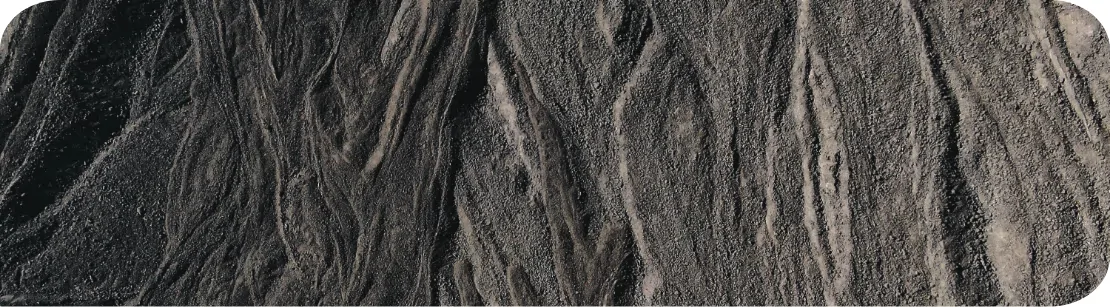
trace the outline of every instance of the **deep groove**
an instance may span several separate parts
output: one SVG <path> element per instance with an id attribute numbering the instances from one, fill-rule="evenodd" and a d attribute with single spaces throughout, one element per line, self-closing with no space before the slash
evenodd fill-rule
<path id="1" fill-rule="evenodd" d="M 445 111 L 443 131 L 447 144 L 440 145 L 448 147 L 444 151 L 449 163 L 443 175 L 440 194 L 439 211 L 435 232 L 437 233 L 433 247 L 432 260 L 432 268 L 438 270 L 448 267 L 452 259 L 451 254 L 459 248 L 455 245 L 454 238 L 458 234 L 459 224 L 455 199 L 456 177 L 460 175 L 462 162 L 459 156 L 460 151 L 458 142 L 461 138 L 462 129 L 458 129 L 459 125 L 456 121 L 466 117 L 459 115 L 470 111 L 475 101 L 479 101 L 484 94 L 485 84 L 473 80 L 487 80 L 488 68 L 485 60 L 487 35 L 486 29 L 488 25 L 486 16 L 479 10 L 477 24 L 473 30 L 475 36 L 474 41 L 468 42 L 471 48 L 466 56 L 468 60 L 464 72 L 465 78 Z M 434 276 L 431 286 L 433 291 L 431 298 L 432 305 L 440 304 L 436 290 Z"/>
<path id="2" fill-rule="evenodd" d="M 1052 45 L 1058 47 L 1060 51 L 1060 60 L 1064 66 L 1066 76 L 1059 76 L 1072 81 L 1076 97 L 1081 105 L 1089 110 L 1087 115 L 1091 117 L 1093 126 L 1088 128 L 1101 132 L 1102 128 L 1101 124 L 1105 120 L 1100 113 L 1092 94 L 1088 78 L 1082 74 L 1074 60 L 1067 44 L 1060 24 L 1059 17 L 1056 13 L 1057 7 L 1052 0 L 1045 0 L 1043 6 L 1046 12 L 1046 17 L 1049 28 L 1045 29 L 1050 40 L 1052 40 Z M 1064 83 L 1059 85 L 1063 87 Z"/>
<path id="3" fill-rule="evenodd" d="M 618 268 L 617 279 L 614 284 L 612 304 L 616 306 L 626 306 L 635 304 L 635 293 L 637 281 L 637 277 L 641 272 L 638 258 L 635 254 L 632 240 L 623 240 L 626 245 L 625 249 L 626 253 Z"/>
<path id="4" fill-rule="evenodd" d="M 941 163 L 941 185 L 945 193 L 942 197 L 944 205 L 941 215 L 944 231 L 945 249 L 949 262 L 953 264 L 954 278 L 954 288 L 960 304 L 973 305 L 997 305 L 1001 299 L 995 275 L 986 256 L 985 236 L 984 229 L 986 221 L 983 215 L 982 206 L 974 192 L 968 185 L 960 163 L 960 107 L 947 80 L 948 76 L 942 65 L 940 54 L 936 51 L 930 24 L 924 13 L 924 9 L 920 3 L 915 3 L 914 13 L 921 24 L 924 43 L 935 85 L 938 89 L 948 115 L 942 125 L 945 135 Z"/>

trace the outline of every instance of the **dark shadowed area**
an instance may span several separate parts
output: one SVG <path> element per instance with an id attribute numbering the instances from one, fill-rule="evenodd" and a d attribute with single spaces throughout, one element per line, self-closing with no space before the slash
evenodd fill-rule
<path id="1" fill-rule="evenodd" d="M 15 18 L 0 43 L 0 304 L 270 305 L 1059 305 L 1083 298 L 1105 278 L 1110 244 L 1110 43 L 1092 15 L 1072 5 L 1045 0 L 542 0 L 164 0 L 73 0 L 36 5 Z"/>

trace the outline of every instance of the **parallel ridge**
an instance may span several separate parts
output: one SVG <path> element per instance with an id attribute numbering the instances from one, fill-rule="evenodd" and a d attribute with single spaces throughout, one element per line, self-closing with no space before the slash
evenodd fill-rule
<path id="1" fill-rule="evenodd" d="M 315 1 L 90 0 L 43 3 L 21 14 L 5 34 L 0 56 L 0 304 L 528 305 L 697 304 L 733 305 L 1064 304 L 1085 296 L 1106 276 L 1110 209 L 1110 45 L 1094 18 L 1071 5 L 1041 0 L 974 2 L 960 0 L 836 1 L 473 0 Z"/>

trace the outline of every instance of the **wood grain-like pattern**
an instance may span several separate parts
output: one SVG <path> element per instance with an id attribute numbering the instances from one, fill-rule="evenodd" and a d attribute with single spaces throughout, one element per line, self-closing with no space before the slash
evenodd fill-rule
<path id="1" fill-rule="evenodd" d="M 14 20 L 0 47 L 0 304 L 535 305 L 689 304 L 752 305 L 1055 305 L 1077 301 L 1095 288 L 1106 274 L 1110 239 L 1110 43 L 1095 18 L 1075 6 L 1044 0 L 727 0 L 697 1 L 625 0 L 345 0 L 341 1 L 181 0 L 74 0 L 37 5 Z"/>

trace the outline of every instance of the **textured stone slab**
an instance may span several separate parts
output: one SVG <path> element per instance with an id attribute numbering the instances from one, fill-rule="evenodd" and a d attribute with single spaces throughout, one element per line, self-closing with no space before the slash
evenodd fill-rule
<path id="1" fill-rule="evenodd" d="M 808 0 L 720 1 L 606 0 L 200 1 L 87 0 L 45 3 L 22 13 L 7 30 L 0 53 L 0 304 L 549 305 L 665 304 L 670 305 L 1053 305 L 1074 302 L 1092 291 L 1107 273 L 1110 206 L 1110 52 L 1106 34 L 1093 17 L 1075 6 L 1043 0 Z"/>

